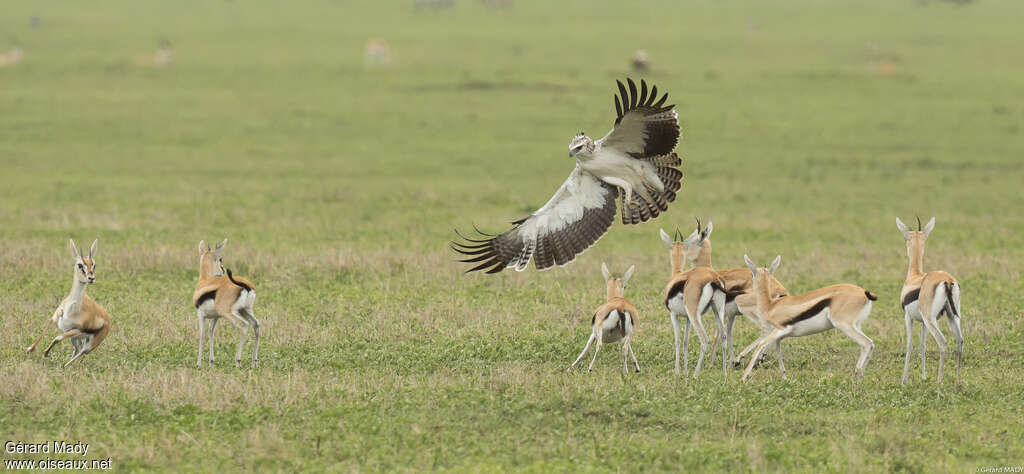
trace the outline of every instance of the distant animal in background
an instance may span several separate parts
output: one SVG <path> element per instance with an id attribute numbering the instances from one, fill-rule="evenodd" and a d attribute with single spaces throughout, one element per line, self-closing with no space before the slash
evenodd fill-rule
<path id="1" fill-rule="evenodd" d="M 768 268 L 760 268 L 745 254 L 744 259 L 752 275 L 754 292 L 757 298 L 757 311 L 760 318 L 773 326 L 772 330 L 758 345 L 741 379 L 747 380 L 766 347 L 786 337 L 797 337 L 819 333 L 833 328 L 837 328 L 860 345 L 861 350 L 854 373 L 862 376 L 873 349 L 873 341 L 861 331 L 862 322 L 870 315 L 872 304 L 877 298 L 874 294 L 859 286 L 848 284 L 831 285 L 794 296 L 782 296 L 774 299 L 770 297 L 771 281 L 781 261 L 781 256 L 777 257 Z M 780 368 L 783 378 L 787 375 L 780 357 Z"/>
<path id="2" fill-rule="evenodd" d="M 168 66 L 172 61 L 172 56 L 173 52 L 171 42 L 165 38 L 161 38 L 156 52 L 151 55 L 141 55 L 136 58 L 136 64 L 143 67 L 162 68 Z"/>
<path id="3" fill-rule="evenodd" d="M 458 233 L 466 242 L 451 242 L 452 250 L 469 257 L 459 261 L 477 264 L 468 271 L 484 270 L 488 273 L 496 273 L 510 267 L 523 272 L 532 259 L 537 270 L 568 264 L 603 236 L 615 220 L 616 200 L 620 199 L 623 224 L 637 224 L 655 218 L 675 200 L 683 174 L 678 168 L 683 164 L 674 151 L 681 135 L 674 105 L 665 105 L 668 94 L 658 97 L 657 86 L 648 90 L 646 82 L 641 80 L 639 90 L 631 79 L 627 79 L 628 88 L 617 80 L 620 96 L 615 96 L 616 117 L 612 130 L 596 142 L 580 131 L 569 143 L 569 157 L 576 159 L 575 168 L 553 197 L 533 214 L 513 222 L 514 228 L 499 235 L 479 233 L 483 238 L 468 238 Z"/>
<path id="4" fill-rule="evenodd" d="M 677 240 L 673 240 L 664 230 L 660 230 L 660 236 L 669 248 L 671 268 L 670 277 L 665 289 L 664 304 L 668 310 L 673 327 L 675 355 L 675 372 L 679 375 L 680 342 L 679 315 L 684 316 L 684 332 L 682 350 L 684 359 L 683 374 L 688 374 L 688 345 L 691 325 L 695 327 L 701 346 L 693 377 L 697 377 L 700 373 L 705 356 L 709 351 L 709 339 L 703 325 L 701 318 L 709 309 L 713 312 L 716 324 L 720 333 L 724 334 L 723 318 L 726 295 L 720 276 L 710 266 L 710 260 L 702 261 L 692 269 L 684 270 L 684 263 L 689 254 L 696 254 L 710 235 L 712 229 L 710 225 L 703 233 L 682 240 L 682 233 L 676 230 Z M 727 372 L 725 348 L 723 343 L 722 348 L 722 366 L 723 376 Z"/>
<path id="5" fill-rule="evenodd" d="M 932 217 L 922 231 L 920 219 L 918 219 L 918 231 L 910 231 L 900 219 L 896 219 L 897 227 L 905 238 L 909 263 L 906 280 L 901 292 L 901 306 L 904 310 L 907 339 L 904 370 L 901 383 L 907 383 L 913 336 L 913 325 L 915 321 L 922 323 L 920 338 L 921 372 L 923 380 L 926 376 L 925 355 L 926 331 L 932 335 L 940 349 L 940 359 L 937 380 L 938 384 L 942 382 L 947 346 L 946 338 L 938 327 L 938 321 L 944 314 L 948 319 L 957 343 L 957 376 L 959 377 L 962 365 L 963 339 L 961 328 L 961 287 L 958 281 L 949 273 L 942 271 L 923 272 L 923 259 L 926 240 L 934 228 L 936 217 Z"/>
<path id="6" fill-rule="evenodd" d="M 631 60 L 631 64 L 634 70 L 638 72 L 646 72 L 650 70 L 650 58 L 648 53 L 646 50 L 640 49 L 635 52 Z"/>
<path id="7" fill-rule="evenodd" d="M 365 65 L 370 68 L 387 66 L 391 65 L 393 58 L 392 51 L 387 41 L 383 39 L 372 39 L 366 42 L 364 50 L 364 57 Z"/>
<path id="8" fill-rule="evenodd" d="M 598 355 L 604 343 L 612 343 L 622 341 L 623 367 L 623 373 L 628 373 L 628 360 L 631 356 L 636 372 L 640 372 L 640 367 L 631 346 L 631 339 L 637 323 L 637 311 L 635 307 L 628 299 L 624 298 L 624 290 L 635 270 L 635 266 L 631 266 L 622 277 L 613 277 L 606 265 L 602 262 L 602 273 L 606 283 L 607 301 L 598 308 L 592 318 L 592 327 L 591 334 L 583 350 L 575 361 L 571 365 L 568 370 L 572 370 L 583 358 L 596 339 L 596 344 L 593 358 L 587 370 L 592 371 Z"/>
<path id="9" fill-rule="evenodd" d="M 254 342 L 250 366 L 255 367 L 258 362 L 258 349 L 260 337 L 260 325 L 254 315 L 255 292 L 253 284 L 244 278 L 234 276 L 230 270 L 223 267 L 221 252 L 227 241 L 226 238 L 212 250 L 204 241 L 199 242 L 200 265 L 200 274 L 193 296 L 193 303 L 196 309 L 199 328 L 199 348 L 196 366 L 202 367 L 204 335 L 208 337 L 209 353 L 209 364 L 214 365 L 214 346 L 213 342 L 215 327 L 220 318 L 225 318 L 239 329 L 240 335 L 235 360 L 236 366 L 241 367 L 241 358 L 244 346 L 248 339 L 248 332 L 251 327 L 254 334 Z M 210 325 L 208 330 L 203 331 L 206 324 Z"/>
<path id="10" fill-rule="evenodd" d="M 20 63 L 24 59 L 25 55 L 24 49 L 19 45 L 15 45 L 6 53 L 0 54 L 0 67 L 12 67 Z"/>
<path id="11" fill-rule="evenodd" d="M 65 368 L 71 365 L 74 361 L 98 347 L 107 336 L 110 328 L 110 319 L 105 309 L 86 294 L 86 286 L 95 282 L 95 256 L 99 239 L 93 241 L 87 256 L 82 256 L 73 241 L 69 239 L 69 247 L 72 258 L 75 262 L 72 287 L 70 293 L 60 304 L 44 328 L 42 333 L 27 350 L 28 354 L 33 352 L 42 338 L 53 324 L 57 325 L 62 334 L 53 339 L 43 354 L 47 358 L 54 345 L 69 338 L 74 348 L 73 356 L 62 366 Z"/>

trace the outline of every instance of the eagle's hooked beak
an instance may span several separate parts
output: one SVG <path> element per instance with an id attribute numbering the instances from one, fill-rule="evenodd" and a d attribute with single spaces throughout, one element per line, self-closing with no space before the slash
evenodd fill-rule
<path id="1" fill-rule="evenodd" d="M 578 152 L 576 150 L 572 149 L 570 149 L 569 152 L 569 156 L 570 158 L 575 156 Z"/>

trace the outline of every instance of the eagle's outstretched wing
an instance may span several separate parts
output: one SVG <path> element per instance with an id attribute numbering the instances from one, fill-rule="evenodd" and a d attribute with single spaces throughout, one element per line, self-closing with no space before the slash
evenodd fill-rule
<path id="1" fill-rule="evenodd" d="M 615 96 L 615 102 L 617 117 L 612 130 L 596 143 L 601 147 L 616 149 L 635 158 L 644 159 L 666 155 L 672 152 L 677 145 L 680 137 L 680 129 L 674 105 L 663 106 L 667 99 L 667 92 L 658 100 L 656 86 L 652 86 L 649 95 L 645 81 L 641 80 L 639 94 L 635 83 L 627 77 L 628 89 L 620 81 L 616 81 L 621 96 Z"/>
<path id="2" fill-rule="evenodd" d="M 478 231 L 482 238 L 468 238 L 459 234 L 466 242 L 451 242 L 452 249 L 469 257 L 460 261 L 470 263 L 481 263 L 467 271 L 485 270 L 489 273 L 497 273 L 508 267 L 514 267 L 518 271 L 524 271 L 532 257 L 537 270 L 543 270 L 556 265 L 562 266 L 568 264 L 605 234 L 612 224 L 616 213 L 616 199 L 619 193 L 617 188 L 607 184 L 577 167 L 550 200 L 541 208 L 526 218 L 513 222 L 514 228 L 496 236 Z"/>

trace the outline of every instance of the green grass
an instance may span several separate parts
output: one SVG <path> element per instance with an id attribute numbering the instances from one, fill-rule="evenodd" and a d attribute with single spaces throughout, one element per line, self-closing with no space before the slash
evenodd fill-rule
<path id="1" fill-rule="evenodd" d="M 1020 187 L 1024 174 L 1024 54 L 1018 2 L 987 0 L 960 7 L 943 2 L 666 2 L 633 6 L 622 2 L 526 2 L 498 11 L 467 0 L 451 11 L 416 12 L 410 2 L 318 2 L 285 8 L 268 2 L 6 2 L 0 14 L 0 53 L 19 40 L 26 60 L 0 71 L 0 303 L 0 439 L 33 442 L 61 439 L 91 443 L 89 458 L 112 458 L 116 468 L 145 470 L 542 471 L 960 471 L 1024 464 L 1020 398 L 1024 245 Z M 465 275 L 446 246 L 454 227 L 498 230 L 544 203 L 568 173 L 567 142 L 579 129 L 599 137 L 612 125 L 614 80 L 629 75 L 628 59 L 640 47 L 651 52 L 653 70 L 644 77 L 670 93 L 684 127 L 685 187 L 668 214 L 649 224 L 615 228 L 568 268 L 491 276 Z M 672 335 L 660 295 L 670 268 L 657 229 L 689 228 L 695 216 L 714 221 L 715 266 L 738 267 L 745 252 L 762 263 L 781 253 L 780 280 L 795 293 L 838 282 L 858 283 L 881 296 L 864 328 L 877 345 L 863 381 L 850 380 L 858 346 L 837 332 L 787 341 L 788 381 L 769 363 L 746 384 L 711 367 L 695 381 L 672 375 Z M 894 217 L 912 218 L 938 216 L 924 265 L 956 274 L 964 286 L 965 372 L 936 386 L 937 349 L 929 344 L 929 379 L 921 382 L 915 356 L 912 383 L 900 387 L 905 339 L 898 294 L 907 265 Z M 255 282 L 264 334 L 258 370 L 236 370 L 230 361 L 238 335 L 224 323 L 218 332 L 216 368 L 194 369 L 197 329 L 190 297 L 197 273 L 196 243 L 224 238 L 226 265 Z M 69 235 L 84 245 L 99 236 L 98 282 L 88 290 L 112 315 L 113 331 L 103 346 L 63 372 L 68 346 L 49 359 L 23 352 L 70 287 Z M 593 374 L 564 372 L 586 339 L 591 311 L 603 301 L 602 260 L 619 271 L 635 263 L 639 269 L 627 294 L 642 312 L 634 345 L 644 373 L 622 378 L 615 349 L 604 352 Z M 389 68 L 365 68 L 364 43 L 385 37 L 396 55 Z M 174 63 L 163 69 L 139 67 L 135 57 L 153 53 L 162 35 L 174 43 Z M 735 339 L 744 346 L 756 333 L 742 318 Z"/>

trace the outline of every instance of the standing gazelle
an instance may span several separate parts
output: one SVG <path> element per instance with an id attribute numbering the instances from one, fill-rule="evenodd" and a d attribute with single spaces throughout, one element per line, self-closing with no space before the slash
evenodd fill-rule
<path id="1" fill-rule="evenodd" d="M 781 261 L 781 256 L 776 257 L 769 268 L 759 268 L 747 255 L 743 256 L 752 275 L 753 285 L 757 300 L 757 311 L 761 319 L 772 325 L 773 329 L 758 345 L 742 377 L 744 381 L 748 378 L 763 352 L 768 345 L 787 337 L 798 337 L 822 332 L 835 327 L 860 345 L 861 351 L 855 371 L 862 376 L 873 348 L 873 341 L 862 332 L 860 326 L 870 313 L 873 303 L 877 298 L 874 294 L 858 286 L 849 284 L 839 284 L 821 288 L 795 296 L 783 296 L 772 300 L 769 293 L 770 281 Z M 780 364 L 780 370 L 785 378 L 785 369 Z"/>
<path id="2" fill-rule="evenodd" d="M 213 342 L 214 330 L 219 318 L 226 318 L 241 331 L 235 359 L 236 366 L 241 367 L 241 359 L 243 348 L 248 338 L 248 331 L 251 326 L 254 333 L 254 344 L 251 361 L 253 368 L 258 364 L 258 350 L 260 335 L 260 326 L 254 315 L 253 308 L 255 300 L 255 291 L 252 283 L 242 277 L 234 277 L 230 270 L 226 270 L 227 276 L 223 276 L 224 272 L 220 253 L 227 241 L 226 238 L 212 250 L 204 241 L 199 242 L 200 264 L 200 276 L 193 295 L 193 303 L 196 308 L 199 326 L 199 349 L 197 359 L 197 366 L 202 367 L 204 330 L 205 323 L 209 322 L 208 336 L 209 354 L 209 364 L 214 364 L 214 346 Z"/>
<path id="3" fill-rule="evenodd" d="M 637 311 L 634 305 L 628 300 L 624 298 L 624 290 L 636 267 L 632 265 L 621 278 L 613 277 L 604 263 L 602 263 L 602 271 L 606 284 L 607 301 L 597 309 L 592 319 L 592 329 L 591 334 L 583 350 L 575 361 L 571 365 L 568 370 L 572 370 L 583 358 L 593 342 L 597 341 L 593 358 L 587 371 L 592 371 L 602 344 L 622 341 L 623 364 L 623 373 L 628 373 L 628 361 L 631 356 L 636 372 L 640 372 L 640 368 L 631 346 L 631 338 L 637 322 Z"/>
<path id="4" fill-rule="evenodd" d="M 70 338 L 75 350 L 72 358 L 65 363 L 63 367 L 67 367 L 80 357 L 87 354 L 100 345 L 107 335 L 110 328 L 110 320 L 106 310 L 86 294 L 86 286 L 95 282 L 95 255 L 98 244 L 98 239 L 92 243 L 87 257 L 83 257 L 72 240 L 69 239 L 69 247 L 71 255 L 75 262 L 73 282 L 71 292 L 61 303 L 44 328 L 43 332 L 27 350 L 29 353 L 34 351 L 43 336 L 52 324 L 56 323 L 62 334 L 53 339 L 43 354 L 46 358 L 57 343 Z"/>
<path id="5" fill-rule="evenodd" d="M 670 249 L 671 274 L 665 290 L 665 306 L 669 311 L 673 329 L 675 345 L 675 373 L 680 373 L 679 359 L 680 347 L 679 314 L 686 316 L 683 340 L 684 373 L 688 373 L 688 344 L 691 324 L 695 327 L 701 346 L 693 377 L 697 377 L 700 373 L 705 355 L 709 352 L 709 340 L 700 317 L 710 309 L 712 309 L 719 332 L 724 334 L 723 317 L 726 296 L 720 276 L 710 266 L 710 257 L 705 261 L 695 261 L 695 268 L 683 271 L 684 261 L 688 255 L 696 255 L 705 244 L 710 246 L 708 239 L 712 229 L 710 226 L 700 233 L 695 233 L 684 240 L 677 228 L 676 233 L 677 240 L 673 241 L 665 231 L 660 229 L 660 237 Z M 723 375 L 727 373 L 725 350 L 726 345 L 722 344 L 722 365 Z"/>
<path id="6" fill-rule="evenodd" d="M 952 275 L 943 271 L 923 272 L 923 258 L 926 239 L 935 226 L 935 217 L 932 217 L 922 231 L 919 218 L 917 231 L 909 231 L 903 222 L 897 217 L 897 226 L 905 238 L 909 262 L 906 280 L 901 292 L 901 305 L 905 312 L 907 339 L 904 370 L 902 378 L 903 385 L 907 382 L 912 344 L 913 321 L 919 321 L 923 324 L 920 339 L 920 346 L 922 379 L 926 378 L 925 365 L 925 331 L 929 332 L 938 344 L 940 351 L 940 358 L 937 382 L 942 383 L 947 346 L 946 338 L 938 328 L 938 319 L 944 314 L 949 318 L 951 327 L 957 342 L 957 376 L 959 377 L 962 365 L 963 339 L 961 330 L 960 285 Z"/>

